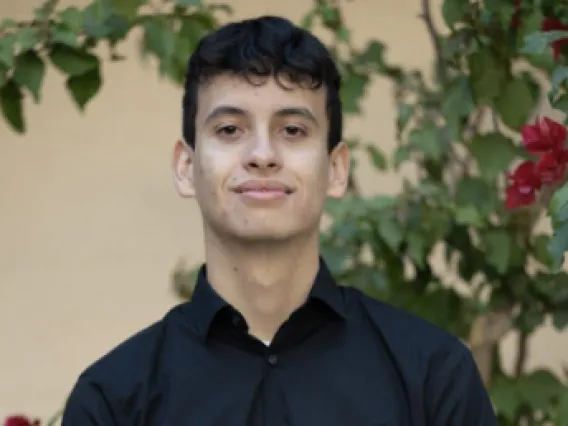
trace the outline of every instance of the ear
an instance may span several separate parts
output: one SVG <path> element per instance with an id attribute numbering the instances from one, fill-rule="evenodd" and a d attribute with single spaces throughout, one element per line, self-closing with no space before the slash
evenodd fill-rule
<path id="1" fill-rule="evenodd" d="M 184 198 L 194 197 L 195 193 L 193 173 L 193 168 L 194 150 L 184 142 L 179 139 L 174 146 L 172 166 L 174 177 L 174 184 L 179 195 Z"/>
<path id="2" fill-rule="evenodd" d="M 350 161 L 351 161 L 349 149 L 345 143 L 340 142 L 333 150 L 330 155 L 330 161 L 329 178 L 327 195 L 332 198 L 339 198 L 343 197 L 347 189 L 350 170 Z"/>

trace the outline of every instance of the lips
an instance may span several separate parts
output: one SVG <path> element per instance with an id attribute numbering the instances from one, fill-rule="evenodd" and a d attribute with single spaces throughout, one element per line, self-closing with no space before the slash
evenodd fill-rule
<path id="1" fill-rule="evenodd" d="M 234 188 L 234 192 L 247 197 L 262 200 L 268 200 L 281 198 L 292 193 L 293 189 L 287 185 L 277 181 L 247 181 Z"/>

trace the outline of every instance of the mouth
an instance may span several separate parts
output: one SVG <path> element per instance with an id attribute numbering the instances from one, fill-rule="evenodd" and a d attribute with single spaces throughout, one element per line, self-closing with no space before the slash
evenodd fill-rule
<path id="1" fill-rule="evenodd" d="M 235 193 L 247 198 L 259 200 L 275 200 L 283 198 L 293 193 L 293 189 L 279 182 L 263 182 L 249 181 L 237 187 L 233 190 Z"/>

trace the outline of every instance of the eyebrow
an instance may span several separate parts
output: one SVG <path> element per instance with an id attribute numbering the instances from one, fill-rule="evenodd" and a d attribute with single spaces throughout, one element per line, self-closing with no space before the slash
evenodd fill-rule
<path id="1" fill-rule="evenodd" d="M 221 116 L 229 115 L 236 116 L 246 116 L 248 115 L 246 111 L 240 108 L 232 106 L 223 105 L 215 108 L 205 119 L 205 123 L 211 122 L 213 120 Z M 276 116 L 283 117 L 296 116 L 300 116 L 305 118 L 317 125 L 319 125 L 318 121 L 309 109 L 301 107 L 289 107 L 287 108 L 282 108 L 276 112 Z"/>

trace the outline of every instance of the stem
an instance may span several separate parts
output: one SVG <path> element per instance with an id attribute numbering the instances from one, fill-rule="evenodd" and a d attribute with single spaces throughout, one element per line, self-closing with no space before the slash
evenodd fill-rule
<path id="1" fill-rule="evenodd" d="M 424 20 L 431 40 L 433 45 L 434 50 L 437 64 L 439 78 L 444 86 L 448 81 L 448 77 L 446 68 L 444 64 L 442 52 L 442 47 L 440 41 L 439 35 L 434 25 L 431 14 L 430 0 L 421 0 L 421 7 L 422 11 L 420 18 Z"/>
<path id="2" fill-rule="evenodd" d="M 529 334 L 521 330 L 517 344 L 517 355 L 515 363 L 514 372 L 515 377 L 520 377 L 523 373 L 528 353 L 528 340 Z"/>

